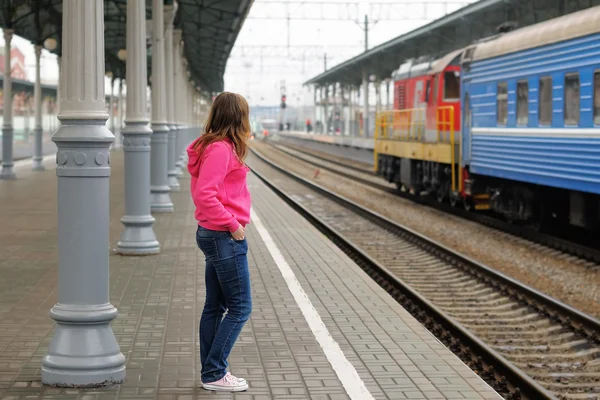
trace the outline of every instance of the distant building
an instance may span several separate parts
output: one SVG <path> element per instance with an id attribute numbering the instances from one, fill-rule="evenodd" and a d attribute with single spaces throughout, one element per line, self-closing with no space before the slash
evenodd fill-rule
<path id="1" fill-rule="evenodd" d="M 25 66 L 25 56 L 18 48 L 13 46 L 11 49 L 11 75 L 13 79 L 27 80 L 27 74 Z M 32 101 L 25 93 L 13 89 L 13 111 L 15 116 L 22 115 L 25 111 L 26 106 Z M 5 47 L 0 47 L 0 73 L 4 76 Z M 2 92 L 0 89 L 0 108 L 3 108 L 3 101 Z"/>
<path id="2" fill-rule="evenodd" d="M 25 56 L 18 48 L 13 46 L 11 49 L 11 76 L 16 79 L 27 80 L 27 74 L 25 66 Z M 4 76 L 5 51 L 5 47 L 0 47 L 0 73 Z"/>

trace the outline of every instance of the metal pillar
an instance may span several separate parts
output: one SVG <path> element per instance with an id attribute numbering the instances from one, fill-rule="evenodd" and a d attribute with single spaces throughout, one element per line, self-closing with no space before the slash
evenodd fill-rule
<path id="1" fill-rule="evenodd" d="M 109 301 L 109 192 L 110 158 L 109 147 L 114 137 L 105 125 L 108 118 L 105 109 L 104 84 L 104 28 L 103 1 L 63 0 L 63 71 L 60 119 L 62 123 L 52 139 L 57 144 L 58 209 L 58 301 L 49 314 L 57 322 L 55 334 L 43 359 L 41 375 L 43 384 L 68 387 L 93 386 L 122 382 L 125 378 L 125 358 L 121 351 L 109 323 L 118 315 L 117 310 Z"/>
<path id="2" fill-rule="evenodd" d="M 178 147 L 179 149 L 178 154 L 180 163 L 182 167 L 186 164 L 184 163 L 185 156 L 184 151 L 189 138 L 193 129 L 191 122 L 189 119 L 189 99 L 191 90 L 187 66 L 182 55 L 181 60 L 182 69 L 181 80 L 181 84 L 183 91 L 182 95 L 184 100 L 182 110 L 182 120 L 184 124 L 184 134 L 179 138 Z"/>
<path id="3" fill-rule="evenodd" d="M 327 94 L 329 87 L 326 85 L 321 88 L 321 102 L 323 113 L 323 115 L 322 134 L 326 135 L 329 131 L 327 128 Z"/>
<path id="4" fill-rule="evenodd" d="M 326 134 L 326 116 L 325 118 L 326 112 L 326 108 L 325 91 L 325 87 L 321 87 L 320 93 L 321 105 L 321 122 L 320 133 L 322 134 Z"/>
<path id="5" fill-rule="evenodd" d="M 30 132 L 30 95 L 26 93 L 25 97 L 24 108 L 25 111 L 24 116 L 24 135 L 25 141 L 29 142 Z"/>
<path id="6" fill-rule="evenodd" d="M 351 120 L 351 112 L 352 92 L 352 88 L 349 86 L 343 86 L 346 98 L 347 98 L 346 102 L 346 106 L 344 110 L 344 127 L 345 125 L 344 133 L 347 137 L 351 135 L 351 126 L 350 128 Z M 344 101 L 344 97 L 342 97 L 342 105 Z"/>
<path id="7" fill-rule="evenodd" d="M 118 96 L 118 108 L 117 123 L 118 129 L 113 130 L 113 135 L 115 136 L 115 140 L 113 146 L 114 147 L 119 149 L 122 145 L 122 135 L 121 133 L 123 129 L 124 113 L 124 108 L 123 83 L 123 79 L 121 78 L 119 79 Z"/>
<path id="8" fill-rule="evenodd" d="M 13 30 L 9 29 L 4 29 L 5 49 L 4 65 L 3 90 L 3 101 L 4 107 L 3 111 L 2 142 L 3 147 L 2 170 L 0 173 L 0 179 L 15 179 L 16 175 L 13 170 L 13 133 L 12 110 L 13 103 L 12 98 L 11 56 L 11 42 L 13 34 Z"/>
<path id="9" fill-rule="evenodd" d="M 152 123 L 151 156 L 151 212 L 173 212 L 174 208 L 169 194 L 170 188 L 168 184 L 168 142 L 169 128 L 167 124 L 167 114 L 165 84 L 164 23 L 163 0 L 153 0 L 152 5 L 152 80 Z"/>
<path id="10" fill-rule="evenodd" d="M 147 71 L 146 40 L 145 0 L 129 0 L 127 4 L 126 34 L 127 62 L 126 74 L 127 90 L 127 115 L 125 121 L 125 127 L 122 132 L 125 163 L 125 215 L 120 219 L 125 227 L 117 246 L 118 253 L 126 255 L 137 255 L 156 254 L 160 252 L 160 247 L 152 227 L 155 220 L 151 215 L 150 204 L 150 138 L 152 131 L 149 126 L 146 99 Z"/>
<path id="11" fill-rule="evenodd" d="M 199 126 L 198 115 L 198 92 L 195 90 L 193 90 L 193 94 L 192 95 L 193 99 L 192 108 L 192 115 L 193 125 L 197 130 Z"/>
<path id="12" fill-rule="evenodd" d="M 58 76 L 57 93 L 56 101 L 57 105 L 56 112 L 57 110 L 57 118 L 60 111 L 60 102 L 61 82 L 61 71 L 62 59 L 59 55 L 57 58 Z"/>
<path id="13" fill-rule="evenodd" d="M 34 126 L 34 145 L 33 166 L 33 170 L 40 171 L 45 169 L 42 163 L 43 155 L 43 139 L 42 116 L 42 102 L 41 79 L 41 67 L 40 62 L 42 47 L 41 45 L 35 45 L 36 69 L 35 75 L 34 94 L 35 119 Z"/>
<path id="14" fill-rule="evenodd" d="M 188 84 L 189 90 L 189 95 L 188 97 L 190 102 L 188 106 L 188 116 L 190 129 L 186 139 L 184 143 L 185 144 L 191 141 L 190 139 L 195 132 L 199 132 L 194 119 L 194 107 L 195 93 L 195 89 L 192 83 Z"/>
<path id="15" fill-rule="evenodd" d="M 179 155 L 177 144 L 177 137 L 181 133 L 177 131 L 177 126 L 175 122 L 174 87 L 173 54 L 173 29 L 174 5 L 164 5 L 165 19 L 165 51 L 166 57 L 165 62 L 166 78 L 166 93 L 167 121 L 169 125 L 168 144 L 168 184 L 172 191 L 180 191 L 180 185 L 177 178 L 176 161 Z"/>
<path id="16" fill-rule="evenodd" d="M 314 118 L 312 122 L 313 128 L 313 134 L 317 134 L 318 132 L 318 122 L 320 119 L 320 117 L 319 95 L 320 95 L 318 86 L 315 85 L 313 89 L 314 91 L 313 95 L 314 109 Z"/>
<path id="17" fill-rule="evenodd" d="M 359 134 L 359 125 L 360 103 L 360 86 L 358 85 L 359 86 L 355 86 L 353 92 L 354 92 L 353 105 L 353 113 L 352 117 L 353 123 L 353 136 L 358 136 Z"/>
<path id="18" fill-rule="evenodd" d="M 179 172 L 183 177 L 183 168 L 186 162 L 184 161 L 187 155 L 185 150 L 188 140 L 193 129 L 190 125 L 187 114 L 189 106 L 188 100 L 189 98 L 189 86 L 187 66 L 183 57 L 183 47 L 182 50 L 182 55 L 178 58 L 180 58 L 181 71 L 180 78 L 183 102 L 181 110 L 182 113 L 181 118 L 183 125 L 184 133 L 178 137 L 178 159 L 181 170 Z"/>
<path id="19" fill-rule="evenodd" d="M 385 81 L 386 83 L 386 110 L 391 110 L 390 103 L 390 79 L 388 78 L 387 77 Z"/>
<path id="20" fill-rule="evenodd" d="M 183 138 L 182 145 L 186 142 L 194 128 L 193 127 L 193 122 L 190 117 L 191 106 L 192 102 L 191 97 L 192 99 L 192 90 L 190 82 L 186 80 L 185 85 L 185 94 L 186 92 L 185 100 L 186 98 L 184 111 L 185 119 L 187 127 L 187 135 Z M 182 156 L 183 158 L 183 154 L 181 152 Z"/>
<path id="21" fill-rule="evenodd" d="M 174 107 L 173 117 L 177 130 L 177 134 L 175 138 L 175 150 L 174 154 L 175 158 L 175 170 L 177 178 L 183 178 L 184 176 L 182 168 L 183 164 L 180 153 L 183 140 L 183 136 L 187 134 L 182 119 L 182 110 L 183 104 L 182 97 L 183 95 L 181 81 L 183 72 L 181 50 L 181 39 L 182 31 L 179 29 L 174 29 L 172 33 L 173 41 L 173 51 L 172 55 L 173 63 L 173 101 Z"/>
<path id="22" fill-rule="evenodd" d="M 368 92 L 369 94 L 368 82 L 368 78 L 366 70 L 364 70 L 362 78 L 363 78 L 362 86 L 363 102 L 364 100 L 363 107 L 363 135 L 368 138 L 369 135 L 369 99 Z"/>
<path id="23" fill-rule="evenodd" d="M 335 136 L 335 112 L 337 104 L 336 103 L 336 84 L 331 84 L 333 85 L 328 86 L 328 91 L 329 99 L 328 104 L 330 116 L 330 124 L 331 134 Z"/>
<path id="24" fill-rule="evenodd" d="M 381 110 L 382 101 L 381 100 L 381 82 L 378 80 L 377 79 L 374 83 L 376 95 L 376 114 L 380 112 Z"/>
<path id="25" fill-rule="evenodd" d="M 114 101 L 115 96 L 114 92 L 114 89 L 116 78 L 113 76 L 110 87 L 111 87 L 111 93 L 109 105 L 110 112 L 109 110 L 110 122 L 110 129 L 114 136 L 116 134 L 115 129 L 115 122 Z"/>

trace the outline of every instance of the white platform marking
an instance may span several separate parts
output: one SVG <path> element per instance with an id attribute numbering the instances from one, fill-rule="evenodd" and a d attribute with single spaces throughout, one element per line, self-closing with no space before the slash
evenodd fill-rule
<path id="1" fill-rule="evenodd" d="M 374 398 L 367 388 L 354 367 L 345 356 L 338 343 L 333 339 L 317 311 L 312 304 L 306 293 L 297 279 L 293 271 L 257 215 L 253 209 L 251 209 L 251 219 L 282 275 L 287 285 L 316 339 L 345 389 L 347 393 L 352 400 L 374 400 Z"/>

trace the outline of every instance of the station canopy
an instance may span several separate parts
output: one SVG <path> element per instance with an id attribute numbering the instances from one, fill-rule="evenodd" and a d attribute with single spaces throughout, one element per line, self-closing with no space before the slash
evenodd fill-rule
<path id="1" fill-rule="evenodd" d="M 407 60 L 425 58 L 435 59 L 453 51 L 467 46 L 475 41 L 497 34 L 500 28 L 520 28 L 551 19 L 570 13 L 595 6 L 600 5 L 600 0 L 480 0 L 410 32 L 377 46 L 322 73 L 306 82 L 305 85 L 321 86 L 338 83 L 355 86 L 361 85 L 363 70 L 369 75 L 374 75 L 380 80 L 391 78 L 392 72 Z"/>
<path id="2" fill-rule="evenodd" d="M 222 92 L 224 87 L 223 78 L 228 57 L 250 8 L 253 0 L 182 0 L 177 2 L 177 8 L 174 24 L 176 29 L 181 29 L 185 57 L 190 80 L 205 93 Z M 62 22 L 62 0 L 2 0 L 0 11 L 0 27 L 13 29 L 15 34 L 35 44 L 45 44 L 46 49 L 60 56 L 61 52 Z M 106 71 L 116 78 L 125 78 L 125 65 L 126 31 L 126 16 L 127 0 L 104 0 L 105 36 L 105 53 Z M 148 29 L 152 26 L 152 0 L 146 0 L 146 16 Z M 149 37 L 147 41 L 148 56 L 151 56 L 151 41 Z M 151 78 L 151 62 L 148 58 L 148 77 Z M 173 0 L 164 0 L 165 5 L 173 4 Z"/>

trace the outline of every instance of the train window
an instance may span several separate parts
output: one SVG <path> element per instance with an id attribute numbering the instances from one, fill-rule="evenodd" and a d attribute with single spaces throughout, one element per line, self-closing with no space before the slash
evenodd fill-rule
<path id="1" fill-rule="evenodd" d="M 564 110 L 564 123 L 567 125 L 578 125 L 580 117 L 580 92 L 579 73 L 572 73 L 565 75 L 565 87 Z"/>
<path id="2" fill-rule="evenodd" d="M 458 71 L 449 71 L 444 73 L 444 100 L 458 100 L 460 97 L 460 79 Z"/>
<path id="3" fill-rule="evenodd" d="M 517 84 L 517 125 L 527 125 L 528 121 L 529 110 L 528 105 L 528 81 L 519 81 Z"/>
<path id="4" fill-rule="evenodd" d="M 538 104 L 539 108 L 538 113 L 540 125 L 551 125 L 552 119 L 552 77 L 540 77 L 539 98 Z"/>
<path id="5" fill-rule="evenodd" d="M 503 82 L 498 84 L 497 89 L 497 124 L 502 125 L 506 125 L 508 117 L 508 98 L 507 83 Z"/>
<path id="6" fill-rule="evenodd" d="M 597 124 L 596 125 L 600 124 L 600 71 L 595 71 L 594 74 L 594 100 L 593 98 L 594 104 L 594 124 Z"/>

